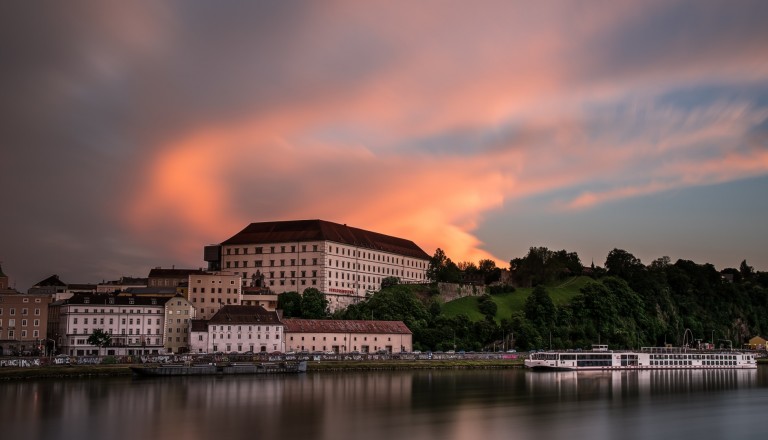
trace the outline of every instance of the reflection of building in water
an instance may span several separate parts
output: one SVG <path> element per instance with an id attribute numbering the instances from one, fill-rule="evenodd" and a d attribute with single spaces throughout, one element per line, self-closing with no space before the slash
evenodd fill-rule
<path id="1" fill-rule="evenodd" d="M 562 398 L 571 396 L 578 399 L 589 398 L 619 397 L 623 396 L 670 394 L 684 392 L 695 392 L 714 391 L 753 387 L 757 385 L 758 370 L 687 370 L 648 370 L 642 371 L 628 370 L 609 372 L 597 371 L 527 372 L 526 377 L 526 386 L 534 396 L 540 393 L 550 395 L 554 394 Z"/>

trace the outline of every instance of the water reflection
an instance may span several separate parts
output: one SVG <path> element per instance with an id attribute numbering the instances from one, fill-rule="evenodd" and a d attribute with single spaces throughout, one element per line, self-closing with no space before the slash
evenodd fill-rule
<path id="1" fill-rule="evenodd" d="M 80 439 L 235 439 L 404 439 L 605 438 L 641 439 L 656 438 L 758 438 L 762 428 L 763 410 L 768 404 L 768 368 L 739 371 L 709 371 L 579 372 L 540 373 L 523 370 L 445 371 L 315 374 L 289 376 L 172 378 L 144 380 L 112 379 L 0 383 L 0 430 L 4 438 L 45 439 L 53 438 Z"/>
<path id="2" fill-rule="evenodd" d="M 766 370 L 760 370 L 763 374 L 759 376 L 758 370 L 669 370 L 604 372 L 600 371 L 562 372 L 532 372 L 526 376 L 526 384 L 532 396 L 549 398 L 556 396 L 561 399 L 575 398 L 580 399 L 640 396 L 719 391 L 766 386 Z M 758 383 L 758 377 L 762 378 L 762 384 Z"/>

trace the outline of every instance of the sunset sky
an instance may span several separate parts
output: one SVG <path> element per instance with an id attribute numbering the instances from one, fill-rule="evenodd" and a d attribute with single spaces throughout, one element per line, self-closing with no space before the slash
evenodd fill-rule
<path id="1" fill-rule="evenodd" d="M 440 246 L 455 262 L 493 258 L 503 267 L 534 245 L 577 252 L 584 263 L 602 265 L 611 248 L 626 249 L 647 264 L 661 255 L 734 268 L 744 259 L 758 270 L 768 270 L 768 4 L 765 0 L 519 1 L 320 1 L 125 1 L 7 2 L 0 6 L 0 143 L 0 182 L 2 189 L 0 262 L 20 291 L 55 273 L 68 283 L 100 282 L 125 276 L 146 276 L 151 267 L 203 267 L 202 246 L 227 239 L 251 222 L 318 218 L 411 239 L 431 255 Z"/>

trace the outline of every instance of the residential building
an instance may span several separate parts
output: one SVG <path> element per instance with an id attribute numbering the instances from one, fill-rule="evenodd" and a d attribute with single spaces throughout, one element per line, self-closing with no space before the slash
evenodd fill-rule
<path id="1" fill-rule="evenodd" d="M 135 296 L 95 295 L 76 294 L 70 298 L 56 303 L 58 320 L 57 331 L 57 351 L 63 354 L 74 355 L 125 355 L 158 354 L 164 351 L 165 307 L 168 298 L 160 297 Z M 87 339 L 95 329 L 102 329 L 111 335 L 111 344 L 102 350 L 87 343 Z"/>
<path id="2" fill-rule="evenodd" d="M 5 274 L 4 273 L 2 269 L 2 266 L 0 264 L 0 292 L 9 289 L 9 277 Z"/>
<path id="3" fill-rule="evenodd" d="M 117 280 L 102 282 L 97 285 L 97 293 L 101 294 L 106 293 L 112 293 L 125 291 L 131 288 L 141 288 L 148 287 L 148 278 L 125 277 L 125 276 Z"/>
<path id="4" fill-rule="evenodd" d="M 247 352 L 267 352 L 284 351 L 283 325 L 277 312 L 270 312 L 259 306 L 225 305 L 207 322 L 208 346 L 205 351 L 210 352 L 223 352 L 227 353 L 234 352 L 242 353 Z"/>
<path id="5" fill-rule="evenodd" d="M 210 246 L 206 247 L 205 255 L 209 265 L 231 271 L 241 276 L 244 285 L 250 281 L 258 286 L 267 287 L 277 294 L 290 291 L 303 292 L 306 288 L 313 287 L 325 293 L 332 311 L 345 307 L 380 289 L 382 280 L 388 277 L 398 277 L 402 283 L 424 283 L 428 281 L 426 275 L 430 257 L 412 241 L 322 220 L 299 220 L 253 223 L 221 244 L 218 255 L 214 256 Z"/>
<path id="6" fill-rule="evenodd" d="M 27 292 L 31 294 L 49 294 L 53 299 L 58 294 L 64 294 L 67 289 L 67 284 L 61 281 L 58 276 L 54 274 L 32 286 Z"/>
<path id="7" fill-rule="evenodd" d="M 189 351 L 190 342 L 191 322 L 195 315 L 195 309 L 189 301 L 181 295 L 177 295 L 165 302 L 165 314 L 164 347 L 167 353 L 184 353 Z"/>
<path id="8" fill-rule="evenodd" d="M 373 353 L 384 351 L 391 353 L 408 352 L 412 351 L 412 333 L 402 321 L 329 320 L 320 320 L 287 318 L 282 320 L 285 327 L 285 340 L 286 351 L 298 351 L 348 353 L 357 351 L 361 353 Z"/>
<path id="9" fill-rule="evenodd" d="M 31 293 L 23 294 L 14 290 L 4 289 L 0 294 L 0 355 L 19 354 L 29 354 L 42 352 L 45 342 L 48 323 L 48 307 L 52 300 L 51 295 L 44 293 Z"/>
<path id="10" fill-rule="evenodd" d="M 278 295 L 267 288 L 255 287 L 244 287 L 242 290 L 242 305 L 262 306 L 269 311 L 274 311 L 277 309 Z"/>
<path id="11" fill-rule="evenodd" d="M 177 268 L 166 269 L 159 267 L 157 267 L 150 270 L 146 287 L 177 287 L 179 284 L 188 282 L 189 276 L 195 274 L 200 274 L 205 273 L 202 269 L 175 269 Z"/>
<path id="12" fill-rule="evenodd" d="M 240 305 L 242 301 L 242 289 L 241 276 L 231 272 L 202 272 L 202 273 L 189 274 L 187 295 L 189 300 L 196 309 L 196 316 L 200 319 L 211 319 L 224 305 Z"/>
<path id="13" fill-rule="evenodd" d="M 209 344 L 208 321 L 199 319 L 194 319 L 191 321 L 190 338 L 190 353 L 208 353 L 210 348 Z"/>

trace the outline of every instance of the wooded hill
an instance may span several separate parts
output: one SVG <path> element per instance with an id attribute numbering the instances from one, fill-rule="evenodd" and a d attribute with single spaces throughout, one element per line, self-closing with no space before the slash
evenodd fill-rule
<path id="1" fill-rule="evenodd" d="M 511 348 L 522 350 L 554 348 L 587 348 L 594 343 L 608 344 L 613 349 L 653 346 L 695 344 L 696 340 L 739 348 L 753 336 L 768 334 L 768 273 L 755 271 L 744 260 L 738 269 L 730 268 L 719 271 L 712 265 L 683 260 L 672 263 L 665 256 L 646 265 L 625 250 L 613 249 L 606 258 L 605 267 L 582 267 L 575 253 L 549 251 L 545 248 L 532 248 L 527 256 L 511 260 L 510 267 L 514 283 L 525 287 L 498 286 L 490 290 L 492 294 L 462 298 L 445 304 L 441 303 L 435 287 L 396 284 L 396 279 L 369 299 L 332 315 L 337 319 L 403 320 L 414 333 L 414 350 L 495 350 Z M 455 265 L 438 249 L 429 272 L 437 282 L 441 273 L 460 280 L 463 268 L 486 267 L 485 277 L 498 270 L 484 262 L 477 266 L 466 263 Z"/>

